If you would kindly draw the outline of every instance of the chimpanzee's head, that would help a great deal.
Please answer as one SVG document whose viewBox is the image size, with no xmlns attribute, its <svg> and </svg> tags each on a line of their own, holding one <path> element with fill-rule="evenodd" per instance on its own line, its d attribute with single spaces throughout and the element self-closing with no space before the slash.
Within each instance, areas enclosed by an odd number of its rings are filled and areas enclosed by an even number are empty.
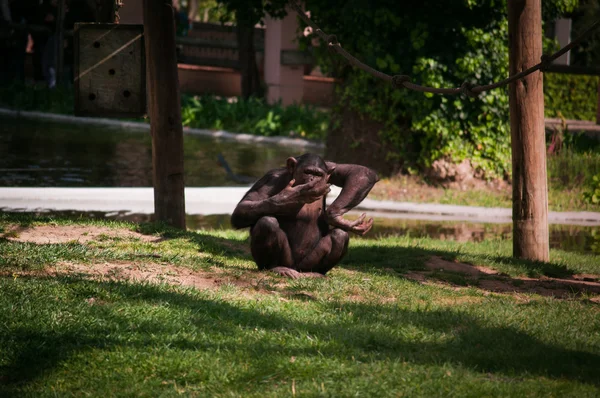
<svg viewBox="0 0 600 398">
<path fill-rule="evenodd" d="M 317 155 L 308 153 L 297 157 L 291 157 L 287 159 L 287 168 L 292 177 L 295 181 L 295 185 L 305 184 L 313 181 L 316 179 L 325 179 L 334 171 L 334 167 L 330 169 L 322 158 Z"/>
</svg>

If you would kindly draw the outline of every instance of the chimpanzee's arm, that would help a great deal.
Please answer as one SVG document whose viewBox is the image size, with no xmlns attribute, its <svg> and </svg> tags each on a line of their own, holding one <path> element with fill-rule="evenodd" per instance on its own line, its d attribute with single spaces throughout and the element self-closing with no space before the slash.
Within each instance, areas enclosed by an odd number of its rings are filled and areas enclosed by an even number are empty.
<svg viewBox="0 0 600 398">
<path fill-rule="evenodd" d="M 323 197 L 330 189 L 325 178 L 317 179 L 307 183 L 295 184 L 291 174 L 285 169 L 271 170 L 251 188 L 237 206 L 232 215 L 231 221 L 233 228 L 245 228 L 253 225 L 263 216 L 281 216 L 297 214 L 304 204 L 313 202 Z"/>
<path fill-rule="evenodd" d="M 351 164 L 336 164 L 331 162 L 327 162 L 328 168 L 335 167 L 335 168 L 328 182 L 343 188 L 338 198 L 327 208 L 327 214 L 329 219 L 341 216 L 359 204 L 368 194 L 374 185 L 379 179 L 375 171 L 363 166 Z"/>
<path fill-rule="evenodd" d="M 277 201 L 271 198 L 284 189 L 289 182 L 290 178 L 284 169 L 278 169 L 269 172 L 254 184 L 237 205 L 231 217 L 231 223 L 234 228 L 243 228 L 251 226 L 257 222 L 262 217 L 268 215 L 274 215 L 279 211 Z"/>
</svg>

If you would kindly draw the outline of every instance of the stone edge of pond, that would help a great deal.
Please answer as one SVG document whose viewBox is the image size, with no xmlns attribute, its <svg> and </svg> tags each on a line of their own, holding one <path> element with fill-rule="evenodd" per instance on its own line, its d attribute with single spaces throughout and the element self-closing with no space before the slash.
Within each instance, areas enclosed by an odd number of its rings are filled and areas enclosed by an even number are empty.
<svg viewBox="0 0 600 398">
<path fill-rule="evenodd" d="M 184 127 L 183 134 L 204 136 L 210 138 L 249 144 L 264 144 L 305 149 L 308 150 L 323 150 L 326 146 L 322 143 L 314 142 L 298 138 L 282 137 L 275 137 L 259 136 L 241 133 L 233 133 L 221 130 L 215 131 L 194 128 Z M 144 130 L 149 130 L 151 126 L 147 123 L 100 118 L 86 117 L 78 117 L 66 115 L 33 111 L 26 111 L 4 108 L 0 108 L 0 116 L 6 116 L 16 118 L 20 118 L 33 119 L 75 124 L 105 126 L 123 129 Z"/>
</svg>

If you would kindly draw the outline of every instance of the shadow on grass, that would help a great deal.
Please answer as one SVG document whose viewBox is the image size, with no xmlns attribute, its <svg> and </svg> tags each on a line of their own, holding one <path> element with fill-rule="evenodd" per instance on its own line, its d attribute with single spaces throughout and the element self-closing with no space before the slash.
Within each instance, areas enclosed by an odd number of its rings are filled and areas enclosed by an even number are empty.
<svg viewBox="0 0 600 398">
<path fill-rule="evenodd" d="M 15 394 L 23 387 L 55 369 L 74 354 L 94 349 L 123 352 L 141 350 L 149 354 L 147 361 L 160 360 L 161 349 L 189 351 L 217 356 L 221 353 L 233 353 L 248 365 L 236 375 L 239 382 L 247 382 L 271 375 L 285 373 L 289 358 L 295 356 L 319 361 L 325 358 L 332 363 L 352 365 L 351 357 L 364 364 L 388 360 L 398 360 L 436 367 L 444 363 L 451 363 L 492 377 L 523 377 L 532 376 L 572 380 L 599 386 L 600 355 L 569 349 L 543 342 L 529 334 L 509 326 L 495 327 L 485 323 L 485 318 L 458 311 L 440 310 L 412 310 L 378 304 L 344 303 L 344 310 L 354 313 L 353 319 L 334 317 L 327 320 L 317 317 L 304 321 L 297 317 L 286 317 L 275 311 L 268 312 L 203 298 L 199 294 L 169 290 L 157 286 L 87 281 L 71 278 L 30 278 L 20 282 L 21 290 L 12 286 L 9 291 L 16 296 L 36 290 L 31 308 L 17 308 L 10 314 L 3 314 L 19 321 L 5 322 L 0 340 L 0 349 L 5 353 L 4 364 L 0 369 L 0 393 Z M 136 318 L 145 311 L 123 313 L 122 308 L 143 305 L 164 305 L 178 315 L 171 323 L 154 317 Z M 310 336 L 321 344 L 305 343 L 281 344 L 282 339 L 271 337 L 273 333 Z M 99 291 L 106 292 L 117 299 L 102 305 L 80 305 L 82 301 Z M 69 287 L 68 297 L 59 302 L 47 299 L 54 294 L 50 288 L 53 283 Z M 63 311 L 71 312 L 73 319 L 61 327 L 48 319 Z M 340 304 L 333 303 L 317 304 L 320 312 L 336 313 Z M 412 337 L 397 330 L 414 326 L 424 331 Z M 188 332 L 181 337 L 181 318 L 185 318 Z M 321 369 L 305 369 L 306 377 L 312 372 L 328 372 Z M 265 334 L 253 334 L 248 331 L 265 330 Z M 13 282 L 5 278 L 0 285 Z M 439 338 L 440 334 L 451 338 Z M 101 366 L 111 366 L 109 362 Z"/>
<path fill-rule="evenodd" d="M 422 270 L 427 262 L 433 257 L 440 257 L 448 261 L 453 261 L 457 259 L 457 253 L 453 252 L 413 247 L 392 247 L 379 245 L 375 242 L 370 246 L 351 247 L 347 256 L 339 266 L 350 267 L 362 272 L 367 272 L 373 268 L 389 268 L 402 272 L 410 270 Z M 572 280 L 565 280 L 558 285 L 554 282 L 548 281 L 524 281 L 520 278 L 512 278 L 502 275 L 506 283 L 475 283 L 459 274 L 433 272 L 429 277 L 460 286 L 479 285 L 482 289 L 497 292 L 516 292 L 535 293 L 547 296 L 564 296 L 556 289 L 563 289 L 565 294 L 588 292 L 600 294 L 600 286 L 592 286 L 582 281 Z M 138 231 L 145 234 L 160 234 L 164 239 L 181 238 L 186 239 L 198 245 L 200 251 L 251 261 L 248 239 L 237 241 L 218 237 L 198 231 L 193 233 L 174 229 L 158 222 L 139 225 Z M 494 259 L 520 271 L 524 272 L 531 277 L 547 276 L 553 278 L 571 278 L 574 272 L 562 264 L 538 262 L 497 256 Z M 365 264 L 371 265 L 365 270 Z"/>
<path fill-rule="evenodd" d="M 425 264 L 433 255 L 448 261 L 457 261 L 459 253 L 455 252 L 433 249 L 427 249 L 420 247 L 379 245 L 376 240 L 371 246 L 357 246 L 351 247 L 347 256 L 343 261 L 343 265 L 358 266 L 362 264 L 368 264 L 378 267 L 405 271 L 410 270 L 422 270 Z M 575 273 L 563 264 L 538 262 L 503 256 L 490 256 L 480 255 L 483 264 L 492 259 L 518 271 L 522 271 L 531 277 L 537 277 L 543 275 L 551 277 L 570 277 Z"/>
<path fill-rule="evenodd" d="M 378 245 L 375 240 L 371 246 L 358 246 L 350 247 L 347 257 L 342 260 L 340 266 L 349 266 L 364 270 L 363 264 L 369 264 L 374 267 L 410 270 L 422 269 L 427 261 L 434 255 L 450 261 L 455 261 L 459 255 L 455 252 L 416 247 L 406 247 Z M 221 255 L 248 260 L 252 260 L 250 252 L 249 239 L 237 240 L 218 237 L 199 231 L 181 231 L 160 223 L 146 223 L 141 225 L 136 229 L 142 234 L 158 234 L 165 239 L 181 238 L 186 239 L 198 245 L 200 251 L 205 251 L 212 254 Z M 523 272 L 530 277 L 548 276 L 554 278 L 569 278 L 575 273 L 563 264 L 538 262 L 501 256 L 495 256 L 494 260 L 508 265 L 512 268 Z"/>
<path fill-rule="evenodd" d="M 534 293 L 549 297 L 568 298 L 576 294 L 587 293 L 600 294 L 600 280 L 593 278 L 577 279 L 573 278 L 574 272 L 562 264 L 537 262 L 498 256 L 491 259 L 503 263 L 504 268 L 510 268 L 520 274 L 525 273 L 527 277 L 514 277 L 501 272 L 494 274 L 487 274 L 468 264 L 457 262 L 458 254 L 454 252 L 416 247 L 399 247 L 379 245 L 375 241 L 372 246 L 362 246 L 352 247 L 340 266 L 362 272 L 379 272 L 378 270 L 392 270 L 411 279 L 419 281 L 431 280 L 444 282 L 457 286 L 474 286 L 486 291 L 505 293 Z M 442 263 L 434 267 L 425 267 L 434 258 L 442 259 Z M 482 257 L 482 264 L 486 263 L 486 258 Z M 443 262 L 448 262 L 445 268 Z"/>
<path fill-rule="evenodd" d="M 197 245 L 199 251 L 206 252 L 215 255 L 227 256 L 227 257 L 245 260 L 251 259 L 250 254 L 249 239 L 239 240 L 228 238 L 217 237 L 211 234 L 201 231 L 185 231 L 173 228 L 165 224 L 156 222 L 154 223 L 145 223 L 141 224 L 136 228 L 139 233 L 150 235 L 159 235 L 164 239 L 185 239 Z"/>
</svg>

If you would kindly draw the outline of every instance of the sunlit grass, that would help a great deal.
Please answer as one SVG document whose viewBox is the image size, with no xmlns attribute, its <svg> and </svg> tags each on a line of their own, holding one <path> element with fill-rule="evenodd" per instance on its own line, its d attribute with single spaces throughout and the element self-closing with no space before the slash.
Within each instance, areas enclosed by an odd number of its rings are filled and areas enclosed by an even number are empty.
<svg viewBox="0 0 600 398">
<path fill-rule="evenodd" d="M 405 278 L 408 271 L 421 269 L 431 256 L 489 266 L 512 275 L 567 275 L 583 271 L 600 273 L 600 257 L 553 251 L 550 265 L 512 260 L 509 242 L 494 240 L 481 243 L 463 243 L 402 236 L 379 239 L 353 240 L 346 260 L 325 279 L 290 281 L 256 271 L 248 253 L 248 233 L 228 230 L 179 232 L 160 225 L 41 218 L 1 214 L 0 228 L 3 232 L 18 224 L 27 229 L 36 225 L 80 225 L 136 230 L 162 239 L 150 243 L 133 238 L 114 238 L 109 232 L 86 244 L 37 244 L 0 240 L 0 291 L 0 396 L 211 396 L 268 397 L 295 396 L 506 396 L 597 396 L 600 392 L 600 309 L 584 295 L 564 301 L 530 294 L 516 296 L 491 294 L 473 287 L 457 290 L 453 285 L 423 284 Z M 205 290 L 119 281 L 82 279 L 78 276 L 54 276 L 23 272 L 42 269 L 65 261 L 94 263 L 128 261 L 142 267 L 149 262 L 219 273 L 245 276 L 252 284 L 223 283 L 219 288 Z M 459 279 L 448 282 L 461 286 Z"/>
</svg>

